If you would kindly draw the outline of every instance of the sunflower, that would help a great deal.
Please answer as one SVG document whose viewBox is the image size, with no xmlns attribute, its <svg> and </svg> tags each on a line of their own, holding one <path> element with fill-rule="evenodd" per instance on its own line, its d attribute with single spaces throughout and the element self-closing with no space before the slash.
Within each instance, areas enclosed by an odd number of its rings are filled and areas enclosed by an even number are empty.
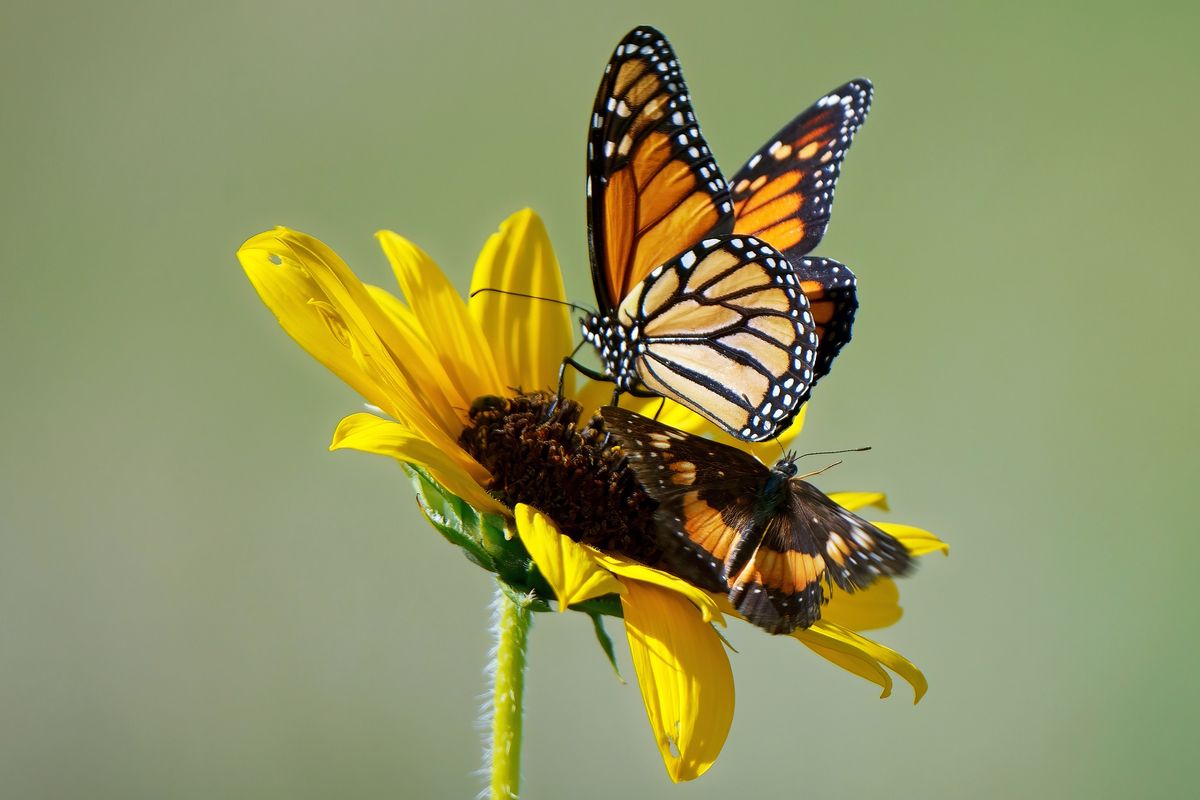
<svg viewBox="0 0 1200 800">
<path fill-rule="evenodd" d="M 588 437 L 598 429 L 578 425 L 609 399 L 612 387 L 588 382 L 578 392 L 569 374 L 561 401 L 545 390 L 558 385 L 560 363 L 575 341 L 558 264 L 541 219 L 527 209 L 508 218 L 484 245 L 475 265 L 470 299 L 462 298 L 430 257 L 414 244 L 389 230 L 377 234 L 404 298 L 362 282 L 330 248 L 311 236 L 281 227 L 250 238 L 237 256 L 260 297 L 292 339 L 357 391 L 380 413 L 352 413 L 338 424 L 330 447 L 387 455 L 401 462 L 412 477 L 421 507 L 434 527 L 478 564 L 496 573 L 502 607 L 496 690 L 515 702 L 494 708 L 493 796 L 515 796 L 518 769 L 499 765 L 501 748 L 514 764 L 519 755 L 519 703 L 524 635 L 530 611 L 569 608 L 591 614 L 602 644 L 613 657 L 600 617 L 621 616 L 651 727 L 671 781 L 694 780 L 712 765 L 725 741 L 733 716 L 734 684 L 724 642 L 715 627 L 736 614 L 726 601 L 656 568 L 637 550 L 646 516 L 635 513 L 636 492 L 611 451 Z M 925 678 L 911 662 L 858 632 L 892 624 L 901 616 L 896 585 L 885 578 L 865 592 L 834 595 L 816 625 L 791 634 L 822 657 L 878 685 L 888 697 L 895 673 L 909 683 L 918 701 L 926 689 Z M 731 439 L 682 405 L 636 400 L 627 404 L 691 433 L 705 434 L 768 458 L 777 445 L 751 445 Z M 933 534 L 906 526 L 876 522 L 917 555 L 947 548 Z M 849 510 L 887 504 L 881 493 L 844 493 L 830 496 Z M 607 505 L 587 505 L 589 478 Z M 785 446 L 803 425 L 803 413 L 782 439 Z M 511 655 L 516 673 L 504 672 Z M 506 647 L 519 638 L 519 654 Z"/>
</svg>

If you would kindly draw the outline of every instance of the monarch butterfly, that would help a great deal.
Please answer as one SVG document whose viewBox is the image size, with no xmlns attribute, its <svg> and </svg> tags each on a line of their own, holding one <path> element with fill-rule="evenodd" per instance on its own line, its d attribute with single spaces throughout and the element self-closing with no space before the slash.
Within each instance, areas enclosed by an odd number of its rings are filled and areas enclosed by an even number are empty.
<svg viewBox="0 0 1200 800">
<path fill-rule="evenodd" d="M 590 262 L 599 311 L 583 320 L 584 339 L 598 349 L 604 369 L 598 373 L 566 359 L 585 375 L 615 382 L 614 400 L 623 392 L 666 396 L 700 413 L 732 435 L 748 441 L 768 440 L 791 421 L 848 337 L 857 305 L 853 272 L 829 259 L 803 257 L 820 241 L 828 221 L 833 190 L 847 146 L 865 116 L 872 95 L 869 81 L 854 81 L 825 96 L 786 127 L 740 169 L 730 190 L 702 137 L 675 54 L 663 35 L 651 27 L 638 27 L 618 44 L 600 82 L 588 135 L 587 207 Z"/>
<path fill-rule="evenodd" d="M 785 455 L 770 469 L 740 450 L 666 426 L 626 410 L 611 406 L 600 409 L 607 430 L 617 439 L 643 489 L 660 504 L 655 514 L 656 528 L 669 563 L 660 566 L 710 591 L 727 592 L 732 605 L 748 620 L 775 635 L 810 626 L 819 619 L 826 589 L 831 583 L 848 592 L 867 587 L 880 577 L 906 574 L 913 559 L 901 543 L 877 527 L 847 511 L 797 474 L 795 455 Z"/>
</svg>

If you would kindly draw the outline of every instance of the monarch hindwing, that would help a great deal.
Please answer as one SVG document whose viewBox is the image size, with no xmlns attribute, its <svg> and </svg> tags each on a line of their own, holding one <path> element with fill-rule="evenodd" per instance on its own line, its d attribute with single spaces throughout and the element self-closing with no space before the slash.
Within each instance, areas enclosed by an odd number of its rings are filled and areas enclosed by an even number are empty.
<svg viewBox="0 0 1200 800">
<path fill-rule="evenodd" d="M 732 605 L 751 622 L 774 634 L 810 626 L 819 618 L 830 582 L 846 592 L 864 588 L 880 577 L 906 574 L 912 559 L 899 541 L 840 506 L 811 484 L 795 477 L 794 459 L 784 457 L 770 469 L 745 453 L 612 406 L 600 410 L 608 430 L 618 441 L 644 490 L 660 504 L 655 516 L 657 532 L 668 562 L 659 566 L 711 591 L 727 591 Z"/>
<path fill-rule="evenodd" d="M 811 384 L 815 385 L 818 380 L 829 373 L 834 359 L 851 338 L 851 330 L 858 305 L 857 294 L 857 279 L 847 266 L 831 259 L 805 256 L 795 259 L 792 263 L 814 319 L 819 344 Z"/>
<path fill-rule="evenodd" d="M 766 440 L 787 426 L 798 411 L 812 383 L 818 346 L 814 319 L 794 271 L 778 251 L 754 237 L 728 235 L 707 239 L 653 271 L 624 301 L 603 335 L 597 336 L 608 372 L 628 381 L 632 370 L 647 389 L 680 403 L 705 416 L 736 437 L 752 441 Z"/>
<path fill-rule="evenodd" d="M 662 33 L 648 26 L 632 30 L 617 46 L 601 80 L 588 133 L 588 230 L 593 282 L 602 314 L 613 310 L 646 274 L 689 246 L 710 235 L 733 232 L 733 209 L 728 187 L 701 135 L 677 58 Z"/>
</svg>

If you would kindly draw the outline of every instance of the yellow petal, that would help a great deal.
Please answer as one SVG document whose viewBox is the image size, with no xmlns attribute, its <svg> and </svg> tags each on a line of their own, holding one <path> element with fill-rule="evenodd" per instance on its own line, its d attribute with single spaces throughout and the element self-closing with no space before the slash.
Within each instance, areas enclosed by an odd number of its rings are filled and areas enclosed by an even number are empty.
<svg viewBox="0 0 1200 800">
<path fill-rule="evenodd" d="M 560 268 L 542 221 L 532 210 L 525 209 L 509 217 L 487 241 L 476 263 L 471 286 L 470 312 L 490 344 L 506 386 L 519 387 L 525 391 L 554 388 L 560 364 L 573 348 L 574 335 L 568 307 L 550 300 L 565 301 L 565 296 Z M 493 292 L 474 293 L 482 289 L 498 289 L 547 299 L 542 301 Z"/>
<path fill-rule="evenodd" d="M 739 440 L 733 440 L 740 447 L 756 456 L 765 463 L 772 464 L 781 457 L 781 451 L 791 450 L 795 441 L 802 431 L 806 421 L 809 405 L 805 404 L 800 410 L 789 426 L 780 433 L 776 439 L 758 443 L 746 443 Z"/>
<path fill-rule="evenodd" d="M 284 228 L 277 228 L 250 241 L 266 251 L 271 262 L 293 263 L 311 278 L 321 293 L 312 302 L 344 335 L 345 342 L 358 366 L 379 388 L 380 399 L 370 398 L 391 417 L 404 422 L 434 443 L 451 449 L 463 424 L 454 409 L 463 407 L 456 394 L 444 394 L 453 387 L 422 384 L 403 336 L 350 269 L 330 248 L 311 236 Z"/>
<path fill-rule="evenodd" d="M 514 510 L 518 534 L 540 572 L 553 589 L 558 600 L 560 612 L 565 612 L 570 605 L 608 594 L 622 594 L 626 590 L 613 575 L 599 566 L 586 548 L 560 533 L 550 519 L 528 505 L 518 504 Z"/>
<path fill-rule="evenodd" d="M 889 578 L 881 578 L 869 587 L 852 593 L 834 589 L 828 603 L 821 611 L 822 618 L 854 631 L 877 629 L 895 624 L 902 617 L 902 610 L 899 604 L 899 592 L 895 582 Z"/>
<path fill-rule="evenodd" d="M 673 575 L 620 556 L 606 554 L 589 546 L 585 546 L 597 563 L 609 571 L 623 578 L 653 584 L 683 596 L 698 609 L 704 622 L 715 622 L 724 626 L 725 622 L 716 598 L 712 595 Z"/>
<path fill-rule="evenodd" d="M 925 530 L 911 526 L 896 523 L 876 521 L 872 523 L 901 542 L 912 556 L 921 556 L 932 552 L 941 551 L 944 555 L 949 555 L 949 546 L 933 534 Z"/>
<path fill-rule="evenodd" d="M 778 437 L 759 443 L 747 442 L 727 434 L 705 417 L 671 400 L 663 402 L 662 398 L 635 398 L 624 395 L 620 406 L 652 418 L 656 417 L 660 423 L 731 446 L 753 455 L 766 464 L 774 464 L 790 446 L 803 428 L 808 406 L 802 407 L 793 422 Z M 611 395 L 611 385 L 607 385 L 607 390 Z"/>
<path fill-rule="evenodd" d="M 448 403 L 467 402 L 452 384 L 440 360 L 437 350 L 430 341 L 415 314 L 397 297 L 383 288 L 367 284 L 367 290 L 380 309 L 392 322 L 402 338 L 406 349 L 405 365 L 414 375 L 414 384 L 423 387 L 435 386 L 442 388 L 442 395 Z"/>
<path fill-rule="evenodd" d="M 734 686 L 730 666 L 722 643 L 715 630 L 698 615 L 694 606 L 683 596 L 659 586 L 628 580 L 622 601 L 627 639 L 649 721 L 669 776 L 675 782 L 692 780 L 707 771 L 719 754 L 728 734 L 734 712 Z"/>
<path fill-rule="evenodd" d="M 275 232 L 265 232 L 249 239 L 238 249 L 237 256 L 246 274 L 262 300 L 288 334 L 307 352 L 371 403 L 381 407 L 389 406 L 389 401 L 381 386 L 371 377 L 355 357 L 349 331 L 336 313 L 329 313 L 330 303 L 328 297 L 311 275 L 287 248 L 281 247 Z"/>
<path fill-rule="evenodd" d="M 438 350 L 443 367 L 466 404 L 483 395 L 504 394 L 506 388 L 498 373 L 492 351 L 477 323 L 468 312 L 466 304 L 433 260 L 413 243 L 391 231 L 380 231 L 376 235 L 392 267 L 405 299 L 423 328 L 430 343 Z"/>
<path fill-rule="evenodd" d="M 464 470 L 461 461 L 402 424 L 366 413 L 357 413 L 344 418 L 338 426 L 330 446 L 330 450 L 351 449 L 387 456 L 426 468 L 437 481 L 450 492 L 464 500 L 478 511 L 509 515 L 508 510 L 485 491 L 482 485 L 488 480 L 487 472 L 468 456 L 467 463 L 475 466 L 473 471 Z"/>
<path fill-rule="evenodd" d="M 886 495 L 881 492 L 834 492 L 827 494 L 829 498 L 842 507 L 850 511 L 855 511 L 868 507 L 874 507 L 884 511 L 889 511 Z"/>
<path fill-rule="evenodd" d="M 891 690 L 891 679 L 883 668 L 893 671 L 912 686 L 914 693 L 914 705 L 922 698 L 928 687 L 927 682 L 919 669 L 899 653 L 823 618 L 809 628 L 796 631 L 791 635 L 834 663 L 883 687 L 882 697 L 887 697 Z"/>
<path fill-rule="evenodd" d="M 862 657 L 858 651 L 839 641 L 834 644 L 816 644 L 822 640 L 819 634 L 813 634 L 803 637 L 793 635 L 799 638 L 806 647 L 835 665 L 881 687 L 881 700 L 888 697 L 892 694 L 893 680 L 891 675 L 876 662 Z"/>
<path fill-rule="evenodd" d="M 599 408 L 610 404 L 615 384 L 603 381 L 597 381 L 582 377 L 576 390 L 572 393 L 568 390 L 567 394 L 577 400 L 583 408 L 581 420 L 590 420 L 597 413 Z M 575 370 L 569 367 L 567 373 L 569 377 L 575 375 Z M 623 402 L 621 406 L 629 408 L 633 407 L 627 402 Z M 653 407 L 647 416 L 653 416 Z M 570 387 L 570 378 L 566 383 Z"/>
</svg>

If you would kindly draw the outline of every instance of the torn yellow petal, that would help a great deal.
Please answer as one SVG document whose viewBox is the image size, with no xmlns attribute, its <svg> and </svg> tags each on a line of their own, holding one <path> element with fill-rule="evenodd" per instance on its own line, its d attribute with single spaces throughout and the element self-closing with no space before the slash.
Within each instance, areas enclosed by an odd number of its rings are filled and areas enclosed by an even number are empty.
<svg viewBox="0 0 1200 800">
<path fill-rule="evenodd" d="M 889 511 L 886 495 L 881 492 L 834 492 L 827 494 L 829 498 L 842 507 L 850 511 L 856 511 L 868 507 L 874 507 L 884 511 Z"/>
<path fill-rule="evenodd" d="M 734 684 L 729 662 L 720 638 L 710 624 L 704 622 L 686 597 L 662 587 L 630 580 L 622 600 L 627 639 L 649 721 L 669 776 L 673 782 L 692 780 L 707 771 L 719 754 L 728 734 L 734 711 Z"/>
<path fill-rule="evenodd" d="M 620 556 L 606 554 L 589 546 L 585 546 L 599 565 L 622 578 L 653 584 L 681 595 L 689 600 L 699 611 L 704 622 L 715 622 L 724 626 L 725 622 L 717 600 L 714 596 L 673 575 Z"/>
<path fill-rule="evenodd" d="M 891 679 L 883 668 L 894 672 L 911 685 L 914 693 L 914 704 L 920 701 L 929 686 L 922 672 L 899 653 L 828 620 L 822 618 L 810 628 L 796 631 L 791 635 L 836 664 L 883 687 L 882 697 L 887 697 L 891 690 Z"/>
<path fill-rule="evenodd" d="M 553 522 L 535 509 L 525 504 L 518 504 L 513 511 L 519 536 L 539 570 L 556 594 L 560 612 L 565 612 L 570 605 L 608 594 L 621 594 L 626 590 L 612 574 L 599 566 L 587 549 L 559 532 Z"/>
<path fill-rule="evenodd" d="M 875 521 L 871 523 L 899 540 L 913 556 L 919 556 L 938 551 L 946 555 L 949 555 L 949 546 L 933 534 L 925 530 L 911 526 L 897 523 Z"/>
<path fill-rule="evenodd" d="M 828 603 L 821 611 L 822 618 L 854 631 L 859 631 L 883 628 L 895 624 L 902 616 L 897 585 L 892 579 L 884 577 L 878 580 L 868 588 L 850 592 L 834 589 Z"/>
<path fill-rule="evenodd" d="M 329 450 L 352 449 L 387 456 L 425 468 L 448 491 L 464 500 L 478 511 L 509 515 L 508 510 L 484 490 L 482 485 L 490 478 L 485 469 L 468 457 L 466 462 L 472 469 L 464 469 L 462 463 L 452 455 L 402 424 L 367 413 L 356 413 L 345 418 L 338 424 Z"/>
<path fill-rule="evenodd" d="M 466 304 L 433 260 L 412 242 L 391 231 L 380 231 L 376 235 L 392 267 L 406 301 L 421 325 L 429 341 L 437 348 L 443 367 L 467 405 L 478 396 L 504 394 L 506 388 L 499 375 L 491 349 L 477 323 L 468 312 Z"/>
<path fill-rule="evenodd" d="M 469 309 L 491 347 L 505 385 L 531 391 L 556 387 L 560 362 L 572 351 L 574 338 L 569 309 L 560 303 L 565 300 L 561 271 L 542 220 L 531 210 L 525 209 L 507 218 L 483 247 L 473 272 Z M 537 300 L 491 291 L 474 294 L 482 289 L 497 289 L 545 299 Z"/>
<path fill-rule="evenodd" d="M 381 407 L 388 405 L 389 401 L 381 386 L 368 374 L 359 360 L 355 358 L 349 332 L 336 312 L 330 313 L 331 304 L 319 285 L 287 248 L 281 247 L 274 232 L 264 232 L 247 240 L 236 253 L 247 276 L 262 300 L 288 334 L 307 352 L 371 403 Z"/>
<path fill-rule="evenodd" d="M 463 424 L 455 411 L 456 396 L 443 393 L 451 387 L 422 384 L 419 370 L 415 370 L 404 337 L 345 263 L 328 246 L 311 236 L 283 227 L 254 239 L 266 245 L 269 238 L 274 240 L 269 253 L 279 260 L 292 259 L 311 277 L 322 293 L 313 303 L 344 330 L 347 344 L 357 364 L 380 389 L 381 400 L 375 403 L 390 416 L 405 423 L 437 445 L 451 448 Z"/>
</svg>

